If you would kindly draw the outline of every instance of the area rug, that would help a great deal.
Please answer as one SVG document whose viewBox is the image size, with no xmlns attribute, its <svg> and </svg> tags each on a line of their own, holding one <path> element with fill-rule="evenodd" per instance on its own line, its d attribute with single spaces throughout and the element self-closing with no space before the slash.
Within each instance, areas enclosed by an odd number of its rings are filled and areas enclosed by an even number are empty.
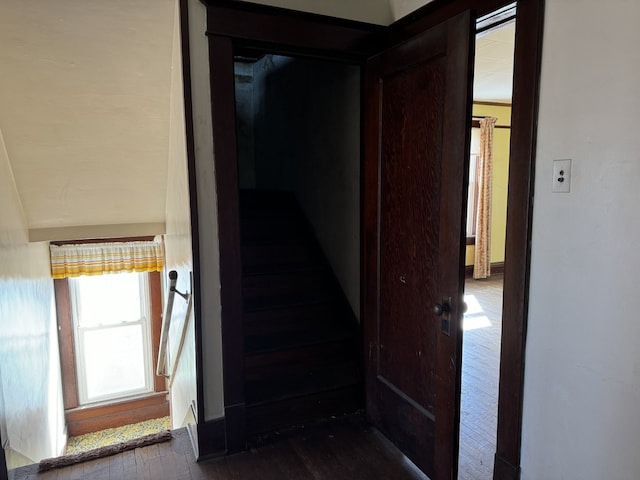
<svg viewBox="0 0 640 480">
<path fill-rule="evenodd" d="M 154 444 L 165 442 L 172 439 L 171 431 L 167 430 L 162 432 L 148 435 L 120 443 L 99 448 L 85 452 L 55 458 L 45 459 L 39 462 L 39 471 L 46 471 L 54 468 L 58 468 L 113 455 L 126 451 Z"/>
<path fill-rule="evenodd" d="M 162 417 L 156 419 L 148 420 L 119 427 L 111 428 L 95 432 L 69 438 L 64 455 L 70 455 L 80 453 L 98 448 L 131 440 L 137 438 L 171 429 L 172 425 L 169 417 Z"/>
</svg>

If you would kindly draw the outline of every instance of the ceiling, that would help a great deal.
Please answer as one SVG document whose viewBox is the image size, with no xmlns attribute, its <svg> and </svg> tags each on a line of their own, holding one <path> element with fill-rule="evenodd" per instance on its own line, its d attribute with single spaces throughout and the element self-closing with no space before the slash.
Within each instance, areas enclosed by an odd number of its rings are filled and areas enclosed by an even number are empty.
<svg viewBox="0 0 640 480">
<path fill-rule="evenodd" d="M 147 224 L 164 222 L 168 152 L 172 46 L 175 9 L 175 0 L 124 0 L 94 1 L 62 0 L 1 0 L 0 9 L 0 129 L 29 230 L 86 225 Z"/>
<path fill-rule="evenodd" d="M 175 0 L 1 0 L 0 8 L 0 149 L 3 139 L 29 231 L 45 231 L 43 239 L 53 239 L 62 231 L 80 226 L 162 224 L 165 217 L 166 180 L 169 149 L 169 118 Z M 513 56 L 513 25 L 483 34 L 477 41 L 474 98 L 481 101 L 510 103 Z"/>
<path fill-rule="evenodd" d="M 497 28 L 479 34 L 476 40 L 476 46 L 474 80 L 474 101 L 505 103 L 511 105 L 515 30 L 515 22 L 512 21 Z"/>
</svg>

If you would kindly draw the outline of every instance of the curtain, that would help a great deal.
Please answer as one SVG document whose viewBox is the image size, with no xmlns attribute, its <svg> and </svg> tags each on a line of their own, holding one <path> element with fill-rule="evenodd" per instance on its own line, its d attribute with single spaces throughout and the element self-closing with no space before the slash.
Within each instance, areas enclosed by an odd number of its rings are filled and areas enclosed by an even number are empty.
<svg viewBox="0 0 640 480">
<path fill-rule="evenodd" d="M 146 272 L 161 271 L 164 265 L 164 251 L 162 242 L 159 238 L 151 241 L 112 242 L 76 244 L 50 245 L 52 278 L 58 279 L 83 275 L 100 275 L 106 273 L 133 272 Z"/>
<path fill-rule="evenodd" d="M 497 118 L 487 117 L 480 121 L 480 151 L 478 171 L 478 200 L 476 221 L 475 252 L 473 276 L 476 279 L 489 278 L 490 272 L 491 215 L 493 156 L 493 138 L 494 128 Z"/>
</svg>

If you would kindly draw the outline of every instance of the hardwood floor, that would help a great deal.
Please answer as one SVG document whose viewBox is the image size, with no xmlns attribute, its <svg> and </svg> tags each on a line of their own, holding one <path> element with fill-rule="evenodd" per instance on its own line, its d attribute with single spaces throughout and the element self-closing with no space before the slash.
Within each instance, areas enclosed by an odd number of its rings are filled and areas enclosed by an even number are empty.
<svg viewBox="0 0 640 480">
<path fill-rule="evenodd" d="M 227 480 L 283 480 L 287 479 L 342 480 L 372 480 L 379 479 L 410 480 L 427 480 L 406 458 L 378 432 L 358 418 L 300 430 L 282 437 L 270 443 L 243 453 L 199 463 L 195 461 L 186 429 L 175 431 L 173 441 L 138 449 L 110 457 L 38 474 L 36 466 L 26 467 L 10 472 L 9 479 L 14 480 L 41 479 L 52 480 L 141 480 L 145 479 L 162 480 L 199 480 L 204 479 Z"/>
<path fill-rule="evenodd" d="M 493 478 L 493 470 L 496 439 L 500 344 L 502 321 L 502 299 L 503 277 L 497 276 L 487 280 L 478 280 L 468 279 L 465 284 L 465 297 L 468 307 L 464 322 L 461 412 L 460 433 L 459 469 L 458 480 L 489 480 Z"/>
<path fill-rule="evenodd" d="M 304 429 L 243 453 L 196 464 L 186 430 L 176 430 L 172 441 L 65 468 L 39 473 L 36 466 L 25 467 L 9 472 L 9 480 L 45 479 L 50 480 L 141 480 L 145 479 L 162 480 L 243 480 L 256 479 L 375 480 L 379 479 L 410 480 L 426 479 L 395 447 L 378 432 L 358 419 Z M 459 480 L 488 480 L 492 478 L 496 425 L 502 298 L 502 276 L 484 281 L 466 281 L 466 295 L 473 295 L 478 305 L 468 298 L 469 310 L 465 318 L 460 437 Z"/>
</svg>

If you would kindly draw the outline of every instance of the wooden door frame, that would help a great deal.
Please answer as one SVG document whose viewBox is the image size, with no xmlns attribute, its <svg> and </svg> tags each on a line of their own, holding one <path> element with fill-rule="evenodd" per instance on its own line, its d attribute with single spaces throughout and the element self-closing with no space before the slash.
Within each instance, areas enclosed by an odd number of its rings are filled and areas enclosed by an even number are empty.
<svg viewBox="0 0 640 480">
<path fill-rule="evenodd" d="M 520 474 L 524 362 L 528 301 L 532 208 L 544 0 L 519 0 L 517 8 L 511 143 L 505 261 L 505 284 L 504 288 L 497 445 L 494 472 L 494 479 L 518 479 Z M 473 9 L 479 17 L 511 3 L 507 0 L 435 0 L 386 28 L 346 20 L 229 0 L 201 0 L 207 7 L 207 35 L 217 36 L 221 43 L 244 42 L 270 51 L 359 63 L 384 46 L 397 43 L 466 9 Z M 235 157 L 229 154 L 235 149 L 235 133 L 232 141 L 223 135 L 231 129 L 228 113 L 232 105 L 229 101 L 213 101 L 212 106 L 218 210 L 221 268 L 221 288 L 225 407 L 235 408 L 226 424 L 226 450 L 233 451 L 244 447 L 244 394 L 241 382 L 242 367 L 237 366 L 243 350 L 241 325 L 237 323 L 240 279 L 238 223 L 237 179 L 223 177 L 235 175 Z M 195 288 L 198 293 L 195 306 L 198 403 L 203 406 L 202 336 L 200 311 L 198 298 L 200 294 L 197 204 L 195 200 L 195 163 L 188 65 L 185 65 L 185 99 L 187 123 L 187 147 L 191 201 Z M 188 59 L 188 29 L 184 20 L 181 31 L 184 58 Z M 198 423 L 204 422 L 202 408 L 198 408 Z M 210 64 L 211 74 L 222 74 Z M 217 84 L 212 76 L 212 97 Z"/>
<path fill-rule="evenodd" d="M 384 433 L 432 479 L 448 478 L 456 474 L 459 433 L 460 367 L 462 358 L 462 337 L 457 320 L 462 316 L 461 299 L 450 302 L 451 329 L 442 335 L 440 319 L 435 317 L 425 324 L 424 317 L 445 294 L 457 298 L 464 285 L 464 254 L 467 242 L 462 240 L 465 208 L 472 99 L 471 79 L 473 74 L 475 18 L 466 10 L 381 53 L 368 63 L 365 74 L 365 120 L 363 208 L 364 217 L 362 278 L 364 331 L 367 419 Z M 415 128 L 429 133 L 439 124 L 442 131 L 410 143 L 403 139 L 406 124 L 414 125 L 417 116 L 432 111 L 422 119 L 429 125 Z M 425 390 L 412 390 L 414 383 L 402 375 L 410 365 L 424 369 Z M 433 210 L 427 216 L 411 213 L 411 225 L 402 223 L 403 210 L 397 205 L 420 205 L 419 210 Z M 398 240 L 410 244 L 422 241 L 423 251 L 404 258 L 398 251 Z M 406 328 L 423 336 L 417 343 L 396 343 L 397 330 Z M 395 355 L 403 348 L 432 350 L 419 360 Z M 427 269 L 414 269 L 413 263 L 432 259 L 436 262 Z M 425 78 L 423 89 L 407 93 L 417 78 Z M 404 82 L 405 89 L 398 91 L 390 85 L 399 78 Z M 398 183 L 390 183 L 382 171 L 388 169 L 391 176 L 398 175 Z M 404 147 L 424 153 L 397 154 Z M 406 286 L 396 282 L 399 274 L 406 275 Z M 424 249 L 430 239 L 433 243 L 434 253 Z M 405 103 L 422 105 L 419 110 L 413 110 Z M 403 117 L 392 120 L 400 109 L 404 110 Z M 433 185 L 442 187 L 433 197 Z M 392 271 L 396 281 L 388 282 Z M 384 298 L 392 303 L 390 312 Z M 393 166 L 406 161 L 402 168 Z M 423 193 L 419 186 L 428 185 Z M 424 170 L 425 162 L 433 164 Z"/>
<path fill-rule="evenodd" d="M 234 49 L 238 47 L 271 53 L 299 56 L 361 65 L 382 43 L 385 27 L 265 6 L 225 0 L 203 0 L 207 8 L 207 35 L 209 40 L 210 79 L 211 91 L 217 93 L 212 104 L 212 124 L 214 143 L 215 178 L 218 204 L 218 225 L 220 260 L 222 343 L 224 404 L 224 445 L 217 448 L 207 444 L 214 436 L 221 425 L 198 419 L 207 426 L 197 428 L 200 456 L 215 454 L 222 448 L 228 452 L 243 450 L 246 444 L 246 410 L 244 390 L 244 344 L 242 315 L 240 239 L 238 185 L 236 147 L 235 102 L 233 59 Z M 202 346 L 200 315 L 196 314 L 197 349 L 200 366 L 197 373 L 199 392 L 203 390 L 201 350 Z M 194 268 L 199 268 L 199 259 L 194 248 Z M 192 212 L 192 223 L 198 220 Z"/>
<path fill-rule="evenodd" d="M 517 0 L 509 169 L 502 324 L 498 411 L 497 441 L 494 469 L 494 479 L 499 480 L 519 479 L 522 430 L 525 348 L 528 310 L 532 220 L 539 90 L 544 10 L 544 0 Z M 401 41 L 466 9 L 476 9 L 478 18 L 514 2 L 505 0 L 436 0 L 391 25 L 391 42 Z"/>
</svg>

